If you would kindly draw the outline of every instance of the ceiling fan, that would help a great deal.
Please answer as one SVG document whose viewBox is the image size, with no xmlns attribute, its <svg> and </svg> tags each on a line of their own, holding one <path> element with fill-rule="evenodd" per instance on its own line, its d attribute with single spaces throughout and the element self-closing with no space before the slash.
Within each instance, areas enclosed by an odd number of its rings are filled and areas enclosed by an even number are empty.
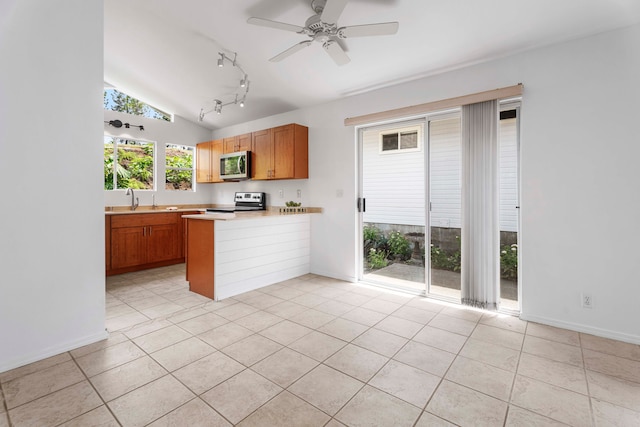
<svg viewBox="0 0 640 427">
<path fill-rule="evenodd" d="M 398 31 L 399 23 L 395 22 L 378 23 L 343 27 L 338 27 L 337 22 L 345 7 L 348 0 L 311 0 L 311 7 L 316 14 L 307 19 L 304 27 L 255 17 L 250 18 L 246 21 L 250 24 L 294 32 L 300 34 L 307 35 L 311 39 L 300 42 L 268 60 L 276 63 L 310 45 L 315 41 L 321 43 L 324 49 L 338 66 L 346 64 L 351 60 L 337 40 L 358 37 L 392 35 Z"/>
</svg>

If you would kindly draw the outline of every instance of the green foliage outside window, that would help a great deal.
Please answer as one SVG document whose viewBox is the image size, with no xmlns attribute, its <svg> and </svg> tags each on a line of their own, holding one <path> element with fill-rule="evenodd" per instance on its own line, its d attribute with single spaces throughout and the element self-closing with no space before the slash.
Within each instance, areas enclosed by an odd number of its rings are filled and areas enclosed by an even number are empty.
<svg viewBox="0 0 640 427">
<path fill-rule="evenodd" d="M 154 186 L 154 144 L 142 141 L 128 140 L 116 138 L 105 137 L 104 142 L 104 190 L 123 189 L 129 188 L 138 189 L 153 190 Z M 114 159 L 114 144 L 116 150 Z"/>
<path fill-rule="evenodd" d="M 192 190 L 193 172 L 193 147 L 187 147 L 175 145 L 167 145 L 166 152 L 166 176 L 165 189 L 170 190 L 181 190 L 185 191 Z"/>
<path fill-rule="evenodd" d="M 115 89 L 108 89 L 103 92 L 103 103 L 105 109 L 151 118 L 167 121 L 171 121 L 170 115 L 156 108 L 137 99 Z"/>
<path fill-rule="evenodd" d="M 410 243 L 404 235 L 397 231 L 393 231 L 389 234 L 388 241 L 390 253 L 396 257 L 401 260 L 408 260 L 411 255 L 411 248 Z"/>
<path fill-rule="evenodd" d="M 518 249 L 517 244 L 513 244 L 509 246 L 504 246 L 501 248 L 500 261 L 500 267 L 501 277 L 505 279 L 513 280 L 517 280 L 518 275 L 518 271 L 517 267 L 518 263 Z"/>
</svg>

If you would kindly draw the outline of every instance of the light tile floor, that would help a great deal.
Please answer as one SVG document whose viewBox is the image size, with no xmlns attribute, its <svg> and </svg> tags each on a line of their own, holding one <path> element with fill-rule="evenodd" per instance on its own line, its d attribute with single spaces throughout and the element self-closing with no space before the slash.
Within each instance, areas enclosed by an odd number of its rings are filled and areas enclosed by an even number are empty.
<svg viewBox="0 0 640 427">
<path fill-rule="evenodd" d="M 108 278 L 106 299 L 109 339 L 0 374 L 0 426 L 280 426 L 469 426 L 640 425 L 640 346 L 633 345 L 432 301 L 313 275 L 308 275 L 215 303 L 188 291 L 184 276 L 184 265 L 180 265 Z"/>
</svg>

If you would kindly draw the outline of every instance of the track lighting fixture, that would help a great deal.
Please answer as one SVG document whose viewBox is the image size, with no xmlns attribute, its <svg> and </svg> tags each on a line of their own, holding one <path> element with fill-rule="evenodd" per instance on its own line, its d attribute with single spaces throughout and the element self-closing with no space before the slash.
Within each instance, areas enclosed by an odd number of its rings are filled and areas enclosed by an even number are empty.
<svg viewBox="0 0 640 427">
<path fill-rule="evenodd" d="M 237 68 L 242 74 L 239 87 L 241 88 L 240 93 L 242 97 L 239 100 L 239 93 L 235 93 L 234 101 L 223 102 L 219 99 L 213 99 L 213 108 L 205 110 L 205 107 L 201 108 L 200 112 L 198 116 L 198 121 L 203 121 L 205 115 L 214 112 L 221 114 L 223 106 L 235 104 L 238 104 L 241 108 L 245 106 L 245 102 L 249 87 L 250 82 L 247 74 L 236 61 L 237 57 L 237 53 L 233 53 L 233 59 L 222 52 L 218 52 L 219 57 L 217 61 L 218 67 L 223 67 L 225 61 L 231 63 L 232 67 Z"/>
</svg>

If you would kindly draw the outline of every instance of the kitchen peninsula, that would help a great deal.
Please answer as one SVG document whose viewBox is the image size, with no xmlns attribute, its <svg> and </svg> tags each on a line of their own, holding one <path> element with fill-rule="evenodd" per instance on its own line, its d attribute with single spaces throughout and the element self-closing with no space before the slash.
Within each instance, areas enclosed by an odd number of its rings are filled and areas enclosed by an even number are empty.
<svg viewBox="0 0 640 427">
<path fill-rule="evenodd" d="M 186 272 L 191 291 L 215 300 L 219 300 L 303 275 L 310 272 L 310 218 L 315 209 L 308 209 L 306 213 L 282 213 L 277 210 L 269 210 L 256 212 L 212 213 L 201 215 L 183 215 L 187 222 Z"/>
</svg>

